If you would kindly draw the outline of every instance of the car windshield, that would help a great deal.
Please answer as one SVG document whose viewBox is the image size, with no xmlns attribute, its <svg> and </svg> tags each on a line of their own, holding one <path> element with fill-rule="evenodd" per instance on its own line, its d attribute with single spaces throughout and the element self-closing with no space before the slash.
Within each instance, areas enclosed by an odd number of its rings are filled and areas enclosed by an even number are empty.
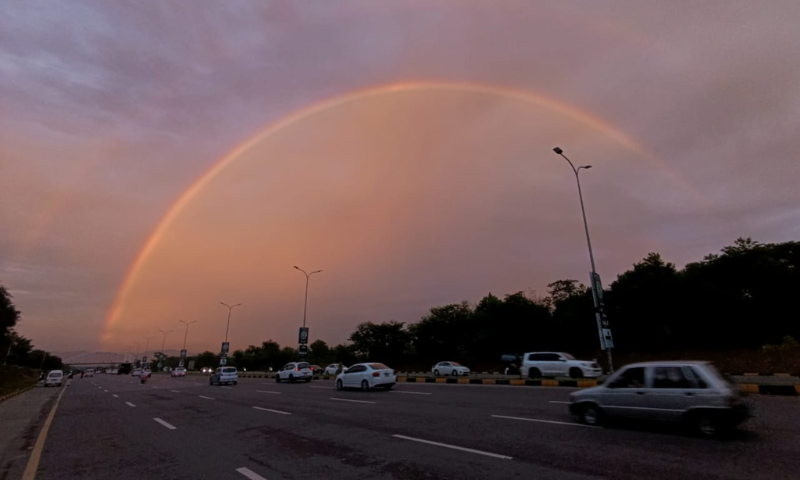
<svg viewBox="0 0 800 480">
<path fill-rule="evenodd" d="M 381 363 L 371 363 L 373 364 L 369 364 L 369 365 L 372 369 L 377 370 L 389 369 L 389 367 Z"/>
<path fill-rule="evenodd" d="M 561 353 L 562 356 L 568 360 L 575 360 L 575 357 L 570 354 L 566 353 Z"/>
<path fill-rule="evenodd" d="M 450 362 L 451 366 L 460 366 L 462 365 L 456 362 Z"/>
<path fill-rule="evenodd" d="M 297 364 L 297 368 L 303 369 L 310 368 L 310 364 L 308 363 L 302 362 Z"/>
</svg>

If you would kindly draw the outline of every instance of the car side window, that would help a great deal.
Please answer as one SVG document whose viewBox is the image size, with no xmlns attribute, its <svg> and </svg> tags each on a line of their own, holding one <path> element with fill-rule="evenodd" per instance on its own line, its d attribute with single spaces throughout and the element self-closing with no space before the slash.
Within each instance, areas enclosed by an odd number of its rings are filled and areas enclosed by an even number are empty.
<svg viewBox="0 0 800 480">
<path fill-rule="evenodd" d="M 441 363 L 440 366 L 447 367 L 451 366 L 450 365 L 449 363 L 445 362 L 443 363 Z"/>
<path fill-rule="evenodd" d="M 561 360 L 561 356 L 557 354 L 547 354 L 546 357 L 547 357 L 546 360 L 549 361 L 559 361 Z"/>
<path fill-rule="evenodd" d="M 707 383 L 696 369 L 691 367 L 683 367 L 683 371 L 686 376 L 693 384 L 693 388 L 697 388 L 704 389 L 709 387 Z"/>
<path fill-rule="evenodd" d="M 681 367 L 676 366 L 674 367 L 656 367 L 654 377 L 653 388 L 682 389 L 691 388 L 691 384 L 684 374 Z"/>
<path fill-rule="evenodd" d="M 645 371 L 644 367 L 634 367 L 626 370 L 615 380 L 608 385 L 608 388 L 643 388 L 645 385 Z"/>
<path fill-rule="evenodd" d="M 543 359 L 543 355 L 541 354 L 530 354 L 528 357 L 528 361 L 542 361 Z"/>
<path fill-rule="evenodd" d="M 346 373 L 347 374 L 358 373 L 362 372 L 366 370 L 366 367 L 364 366 L 357 366 L 349 369 Z"/>
</svg>

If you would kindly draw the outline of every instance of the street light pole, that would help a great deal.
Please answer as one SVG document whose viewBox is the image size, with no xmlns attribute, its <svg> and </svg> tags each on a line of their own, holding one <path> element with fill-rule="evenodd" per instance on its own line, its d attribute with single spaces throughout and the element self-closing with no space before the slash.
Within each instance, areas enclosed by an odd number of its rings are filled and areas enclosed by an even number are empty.
<svg viewBox="0 0 800 480">
<path fill-rule="evenodd" d="M 309 279 L 311 275 L 322 272 L 322 270 L 313 271 L 309 273 L 302 269 L 296 266 L 293 267 L 305 275 L 306 279 L 305 299 L 304 304 L 303 326 L 305 329 L 306 323 L 307 305 L 308 295 Z"/>
<path fill-rule="evenodd" d="M 173 330 L 166 331 L 159 329 L 157 330 L 163 334 L 162 341 L 162 346 L 161 353 L 163 357 L 164 353 L 165 339 L 167 334 L 173 332 Z"/>
<path fill-rule="evenodd" d="M 567 156 L 563 152 L 562 148 L 556 147 L 552 150 L 562 157 L 568 162 L 574 173 L 578 189 L 581 209 L 590 259 L 592 279 L 591 285 L 593 293 L 593 298 L 596 315 L 596 319 L 601 348 L 606 350 L 608 359 L 609 369 L 612 373 L 614 372 L 612 357 L 612 353 L 610 348 L 606 348 L 601 321 L 599 295 L 603 294 L 596 291 L 595 279 L 597 275 L 586 215 L 579 175 L 581 169 L 589 170 L 592 165 L 579 166 L 577 169 Z"/>
<path fill-rule="evenodd" d="M 188 331 L 189 325 L 197 322 L 198 321 L 185 322 L 187 321 L 179 320 L 179 322 L 185 324 L 186 326 L 185 335 L 183 344 L 183 348 L 185 351 L 186 347 L 186 343 L 188 335 Z"/>
<path fill-rule="evenodd" d="M 149 337 L 144 337 L 142 338 L 146 340 L 146 345 L 144 353 L 145 358 L 147 355 L 149 345 L 149 341 L 155 337 L 153 336 Z"/>
<path fill-rule="evenodd" d="M 228 336 L 230 321 L 232 309 L 238 306 L 243 305 L 241 303 L 233 305 L 232 306 L 222 302 L 219 303 L 227 307 L 229 311 L 226 329 L 225 342 L 229 341 L 228 340 Z"/>
</svg>

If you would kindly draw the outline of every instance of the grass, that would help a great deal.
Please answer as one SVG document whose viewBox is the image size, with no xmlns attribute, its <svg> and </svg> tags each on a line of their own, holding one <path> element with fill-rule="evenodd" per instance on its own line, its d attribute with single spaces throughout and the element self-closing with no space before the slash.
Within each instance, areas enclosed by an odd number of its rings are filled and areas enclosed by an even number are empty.
<svg viewBox="0 0 800 480">
<path fill-rule="evenodd" d="M 38 370 L 23 367 L 13 366 L 4 366 L 0 365 L 0 397 L 20 389 L 28 387 L 37 383 L 39 376 Z"/>
</svg>

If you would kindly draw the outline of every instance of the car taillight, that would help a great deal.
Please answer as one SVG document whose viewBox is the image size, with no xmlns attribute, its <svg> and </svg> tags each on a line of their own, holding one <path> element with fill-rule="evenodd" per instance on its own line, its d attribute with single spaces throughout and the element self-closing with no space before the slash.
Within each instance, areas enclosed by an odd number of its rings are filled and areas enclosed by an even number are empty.
<svg viewBox="0 0 800 480">
<path fill-rule="evenodd" d="M 295 371 L 299 372 L 299 367 L 297 367 L 296 366 Z"/>
<path fill-rule="evenodd" d="M 379 377 L 380 375 L 380 373 L 378 372 L 373 372 L 372 375 L 374 377 Z"/>
</svg>

